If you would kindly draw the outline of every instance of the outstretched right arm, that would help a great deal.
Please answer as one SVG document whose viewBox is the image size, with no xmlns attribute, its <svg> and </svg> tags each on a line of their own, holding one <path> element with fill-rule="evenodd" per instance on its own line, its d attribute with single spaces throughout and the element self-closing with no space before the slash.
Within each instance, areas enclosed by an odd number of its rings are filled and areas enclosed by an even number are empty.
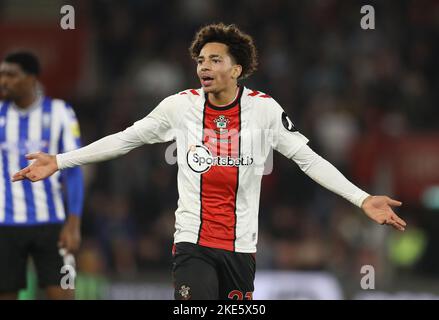
<svg viewBox="0 0 439 320">
<path fill-rule="evenodd" d="M 144 144 L 138 135 L 133 126 L 121 132 L 107 136 L 93 143 L 82 148 L 65 153 L 56 155 L 51 155 L 41 152 L 34 153 L 26 155 L 27 160 L 34 160 L 31 164 L 13 175 L 12 181 L 17 181 L 27 179 L 34 181 L 38 181 L 48 177 L 57 171 L 76 166 L 109 160 L 123 155 L 127 153 L 131 150 Z"/>
<path fill-rule="evenodd" d="M 27 179 L 35 182 L 48 177 L 57 171 L 76 166 L 109 160 L 123 155 L 127 153 L 131 150 L 147 143 L 150 144 L 154 143 L 171 141 L 174 137 L 170 118 L 172 111 L 176 105 L 176 95 L 164 99 L 148 116 L 136 122 L 130 127 L 123 131 L 105 137 L 85 147 L 68 152 L 56 155 L 51 155 L 41 152 L 30 154 L 25 157 L 29 160 L 34 160 L 30 165 L 14 174 L 11 181 L 17 181 Z"/>
</svg>

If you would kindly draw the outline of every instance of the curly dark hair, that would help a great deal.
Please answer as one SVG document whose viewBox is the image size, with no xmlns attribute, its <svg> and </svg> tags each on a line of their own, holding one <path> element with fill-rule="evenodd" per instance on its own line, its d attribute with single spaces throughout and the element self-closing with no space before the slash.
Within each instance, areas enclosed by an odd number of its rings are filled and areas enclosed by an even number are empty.
<svg viewBox="0 0 439 320">
<path fill-rule="evenodd" d="M 223 44 L 227 45 L 229 53 L 237 64 L 242 65 L 242 71 L 239 79 L 243 79 L 248 77 L 256 71 L 258 63 L 257 58 L 257 51 L 253 41 L 252 37 L 238 29 L 238 28 L 235 24 L 227 25 L 221 23 L 216 24 L 212 24 L 202 27 L 196 34 L 189 49 L 192 58 L 195 59 L 198 57 L 201 50 L 206 43 L 213 42 L 223 43 Z"/>
</svg>

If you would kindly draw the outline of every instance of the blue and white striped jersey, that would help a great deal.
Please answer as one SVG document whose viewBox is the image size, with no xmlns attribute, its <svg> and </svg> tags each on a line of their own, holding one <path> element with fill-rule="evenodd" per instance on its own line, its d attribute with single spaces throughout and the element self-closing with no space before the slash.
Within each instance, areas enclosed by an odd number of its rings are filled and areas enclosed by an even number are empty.
<svg viewBox="0 0 439 320">
<path fill-rule="evenodd" d="M 31 106 L 25 110 L 20 110 L 13 102 L 5 101 L 0 101 L 0 147 L 1 151 L 0 164 L 0 225 L 31 225 L 49 223 L 60 223 L 65 220 L 66 214 L 62 186 L 66 184 L 68 197 L 73 201 L 66 200 L 69 212 L 80 215 L 82 210 L 83 192 L 82 174 L 80 170 L 67 174 L 58 172 L 45 180 L 33 183 L 28 180 L 11 183 L 11 176 L 20 169 L 26 167 L 29 163 L 24 155 L 34 152 L 41 151 L 51 154 L 55 154 L 72 150 L 80 147 L 80 137 L 79 126 L 73 109 L 62 100 L 41 97 Z"/>
</svg>

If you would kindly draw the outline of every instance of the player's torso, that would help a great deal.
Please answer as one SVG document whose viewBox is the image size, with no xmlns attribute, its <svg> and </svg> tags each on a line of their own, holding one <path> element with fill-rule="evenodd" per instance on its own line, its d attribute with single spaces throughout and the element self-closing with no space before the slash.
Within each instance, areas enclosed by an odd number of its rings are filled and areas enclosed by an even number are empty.
<svg viewBox="0 0 439 320">
<path fill-rule="evenodd" d="M 25 156 L 29 153 L 40 151 L 48 153 L 56 153 L 59 149 L 61 130 L 61 116 L 56 109 L 56 104 L 64 103 L 60 101 L 53 102 L 49 99 L 42 99 L 26 111 L 21 111 L 10 102 L 0 102 L 0 147 L 1 151 L 0 164 L 1 173 L 0 178 L 0 225 L 31 224 L 62 221 L 64 217 L 64 210 L 60 193 L 59 174 L 40 182 L 34 183 L 27 181 L 11 183 L 11 176 L 16 172 L 29 164 Z M 57 209 L 58 215 L 50 214 Z M 52 205 L 53 210 L 49 209 Z"/>
<path fill-rule="evenodd" d="M 180 197 L 179 211 L 187 213 L 177 217 L 177 234 L 179 226 L 184 229 L 188 224 L 192 224 L 192 231 L 197 233 L 197 243 L 204 245 L 229 250 L 253 252 L 257 234 L 257 220 L 260 186 L 265 161 L 270 150 L 266 120 L 263 114 L 257 110 L 258 104 L 249 96 L 253 91 L 243 90 L 234 102 L 226 106 L 217 107 L 211 104 L 202 96 L 202 92 L 195 91 L 200 95 L 193 100 L 192 105 L 186 106 L 179 118 L 176 133 L 179 174 L 178 180 Z M 195 94 L 189 91 L 185 94 Z"/>
</svg>

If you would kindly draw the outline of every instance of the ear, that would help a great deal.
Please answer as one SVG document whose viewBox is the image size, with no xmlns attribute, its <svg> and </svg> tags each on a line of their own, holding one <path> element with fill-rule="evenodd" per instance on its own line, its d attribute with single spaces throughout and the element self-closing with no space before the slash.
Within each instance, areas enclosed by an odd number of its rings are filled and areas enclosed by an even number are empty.
<svg viewBox="0 0 439 320">
<path fill-rule="evenodd" d="M 234 79 L 238 79 L 240 76 L 242 72 L 242 66 L 240 65 L 234 65 L 232 70 L 232 78 Z"/>
</svg>

